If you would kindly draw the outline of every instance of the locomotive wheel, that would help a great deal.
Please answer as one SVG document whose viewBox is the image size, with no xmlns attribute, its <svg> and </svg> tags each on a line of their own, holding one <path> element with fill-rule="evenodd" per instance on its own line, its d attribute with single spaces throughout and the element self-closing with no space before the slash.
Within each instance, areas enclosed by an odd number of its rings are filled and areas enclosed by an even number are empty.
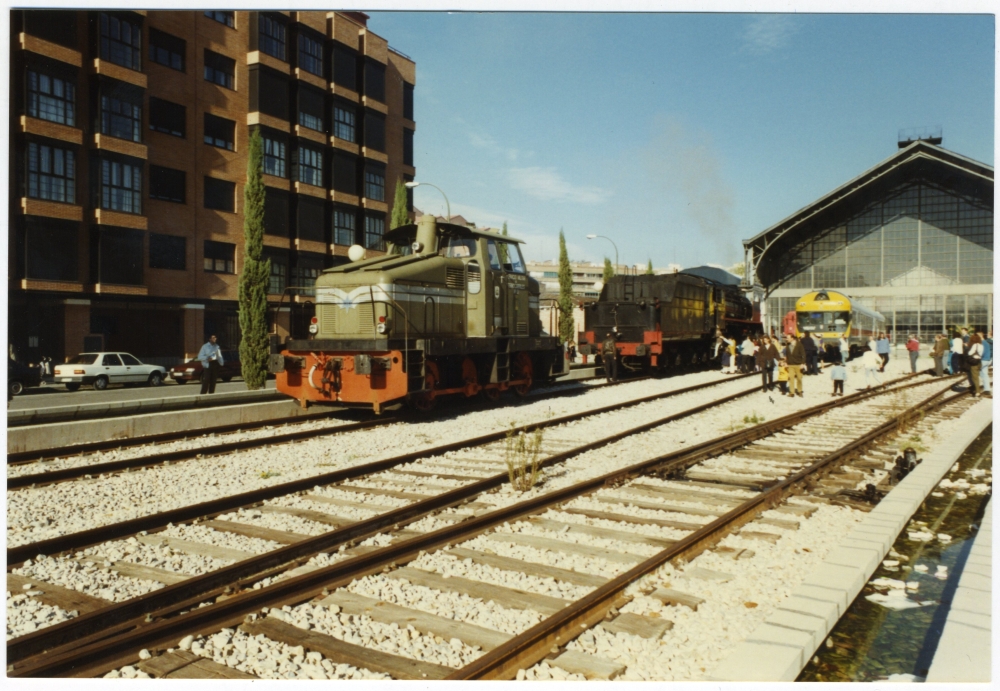
<svg viewBox="0 0 1000 691">
<path fill-rule="evenodd" d="M 470 358 L 464 358 L 462 364 L 462 375 L 465 386 L 465 395 L 469 397 L 473 396 L 480 391 L 481 387 L 478 381 L 478 371 L 474 361 Z"/>
<path fill-rule="evenodd" d="M 414 408 L 421 412 L 430 412 L 435 406 L 436 398 L 434 394 L 439 378 L 439 372 L 437 366 L 431 362 L 425 362 L 425 390 L 416 394 L 411 398 L 411 402 Z"/>
<path fill-rule="evenodd" d="M 514 373 L 513 380 L 526 380 L 526 383 L 515 386 L 514 390 L 516 394 L 523 397 L 528 395 L 533 381 L 533 364 L 529 354 L 521 350 L 516 356 L 514 362 Z"/>
<path fill-rule="evenodd" d="M 491 402 L 495 402 L 499 401 L 502 393 L 499 388 L 486 388 L 482 389 L 482 393 L 486 399 Z"/>
</svg>

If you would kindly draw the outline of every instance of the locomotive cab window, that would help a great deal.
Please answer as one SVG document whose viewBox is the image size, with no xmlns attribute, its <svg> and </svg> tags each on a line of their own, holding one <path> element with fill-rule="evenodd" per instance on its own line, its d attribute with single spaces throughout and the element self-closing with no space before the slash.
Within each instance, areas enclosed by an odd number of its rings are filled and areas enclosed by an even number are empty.
<svg viewBox="0 0 1000 691">
<path fill-rule="evenodd" d="M 505 259 L 504 266 L 505 271 L 521 274 L 527 273 L 521 256 L 518 245 L 514 243 L 502 243 L 501 254 Z"/>
<path fill-rule="evenodd" d="M 487 251 L 490 267 L 492 270 L 502 270 L 502 265 L 500 259 L 500 255 L 497 244 L 494 240 L 487 240 Z"/>
<path fill-rule="evenodd" d="M 468 258 L 474 256 L 476 252 L 476 243 L 474 239 L 470 238 L 444 237 L 441 241 L 439 249 L 439 255 L 443 257 L 454 258 Z"/>
</svg>

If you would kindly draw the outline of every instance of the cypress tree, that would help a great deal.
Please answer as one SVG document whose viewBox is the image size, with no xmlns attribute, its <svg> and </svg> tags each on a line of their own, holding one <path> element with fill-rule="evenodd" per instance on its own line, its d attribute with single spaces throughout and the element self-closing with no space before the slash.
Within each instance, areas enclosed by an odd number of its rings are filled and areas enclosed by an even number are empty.
<svg viewBox="0 0 1000 691">
<path fill-rule="evenodd" d="M 572 289 L 573 280 L 571 267 L 566 246 L 563 230 L 560 228 L 559 241 L 559 264 L 558 275 L 560 288 L 558 302 L 560 312 L 559 323 L 559 335 L 561 342 L 566 342 L 574 339 L 575 323 L 573 313 L 574 303 Z"/>
<path fill-rule="evenodd" d="M 654 273 L 653 266 L 650 258 L 648 261 L 647 268 L 645 273 L 648 275 L 653 275 Z"/>
<path fill-rule="evenodd" d="M 612 264 L 609 258 L 605 257 L 604 262 L 602 281 L 606 284 L 609 279 L 615 275 L 615 269 Z"/>
<path fill-rule="evenodd" d="M 266 381 L 268 354 L 267 292 L 270 273 L 270 260 L 262 260 L 264 225 L 265 188 L 263 182 L 263 146 L 260 132 L 257 128 L 251 135 L 248 154 L 247 180 L 245 188 L 244 211 L 244 233 L 245 247 L 242 271 L 239 278 L 238 294 L 239 304 L 239 321 L 242 333 L 240 352 L 242 374 L 248 390 L 263 388 Z"/>
<path fill-rule="evenodd" d="M 502 227 L 502 233 L 500 233 L 504 236 L 508 236 L 507 222 L 505 220 Z"/>
<path fill-rule="evenodd" d="M 410 223 L 407 207 L 407 200 L 406 189 L 401 179 L 397 178 L 391 219 L 390 222 L 390 230 Z"/>
</svg>

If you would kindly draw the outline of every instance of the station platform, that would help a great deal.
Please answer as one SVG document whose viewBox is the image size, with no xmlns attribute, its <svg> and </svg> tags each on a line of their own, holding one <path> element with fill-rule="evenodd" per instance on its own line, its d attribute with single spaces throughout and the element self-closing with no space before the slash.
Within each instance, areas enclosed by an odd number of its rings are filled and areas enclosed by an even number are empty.
<svg viewBox="0 0 1000 691">
<path fill-rule="evenodd" d="M 992 500 L 986 509 L 972 547 L 962 571 L 958 586 L 951 603 L 945 626 L 926 679 L 927 682 L 980 682 L 987 683 L 991 682 L 992 600 L 991 596 L 992 578 Z"/>
</svg>

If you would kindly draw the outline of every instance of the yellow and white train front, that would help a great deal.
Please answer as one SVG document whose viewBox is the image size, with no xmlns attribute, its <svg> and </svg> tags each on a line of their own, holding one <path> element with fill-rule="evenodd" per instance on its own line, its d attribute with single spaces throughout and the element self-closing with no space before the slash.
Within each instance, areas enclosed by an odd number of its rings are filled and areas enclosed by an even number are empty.
<svg viewBox="0 0 1000 691">
<path fill-rule="evenodd" d="M 846 338 L 853 352 L 859 346 L 866 344 L 870 338 L 885 330 L 885 319 L 880 313 L 859 304 L 846 295 L 833 291 L 822 290 L 808 293 L 796 301 L 796 333 L 800 338 L 806 333 L 819 335 L 823 340 Z"/>
</svg>

